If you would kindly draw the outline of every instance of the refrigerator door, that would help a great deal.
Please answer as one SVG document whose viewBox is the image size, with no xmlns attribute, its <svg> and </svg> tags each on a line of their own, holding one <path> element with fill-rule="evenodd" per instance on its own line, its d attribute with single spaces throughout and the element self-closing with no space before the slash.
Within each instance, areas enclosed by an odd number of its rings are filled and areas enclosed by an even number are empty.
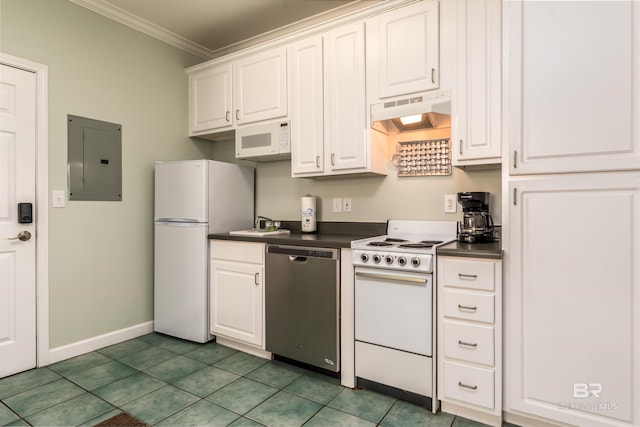
<svg viewBox="0 0 640 427">
<path fill-rule="evenodd" d="M 156 162 L 155 169 L 155 205 L 154 218 L 158 221 L 203 222 L 208 222 L 208 160 L 195 160 L 193 161 L 165 162 Z"/>
<path fill-rule="evenodd" d="M 222 233 L 235 230 L 240 230 L 253 227 L 254 211 L 254 169 L 234 164 L 212 161 L 209 170 L 209 187 L 210 191 L 209 206 L 209 233 Z"/>
<path fill-rule="evenodd" d="M 172 336 L 203 343 L 210 339 L 208 320 L 208 223 L 169 223 L 155 222 L 154 273 L 155 277 L 154 304 L 155 331 Z"/>
</svg>

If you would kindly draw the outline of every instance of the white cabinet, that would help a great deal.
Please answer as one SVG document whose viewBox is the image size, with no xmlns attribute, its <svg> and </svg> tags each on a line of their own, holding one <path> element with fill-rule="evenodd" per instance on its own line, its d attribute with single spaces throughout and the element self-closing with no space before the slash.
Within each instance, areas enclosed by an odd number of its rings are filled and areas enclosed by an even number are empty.
<svg viewBox="0 0 640 427">
<path fill-rule="evenodd" d="M 640 172 L 622 173 L 555 176 L 511 182 L 509 189 L 510 246 L 508 314 L 505 320 L 509 330 L 509 392 L 510 410 L 579 426 L 640 426 L 640 255 Z"/>
<path fill-rule="evenodd" d="M 249 55 L 239 58 L 235 63 L 234 78 L 235 119 L 239 125 L 286 116 L 287 112 L 286 67 L 286 48 L 280 47 Z"/>
<path fill-rule="evenodd" d="M 635 1 L 599 2 L 503 2 L 504 64 L 504 136 L 505 149 L 503 224 L 506 237 L 506 353 L 508 367 L 505 395 L 506 410 L 518 416 L 589 427 L 640 425 L 640 281 L 640 115 L 640 7 Z"/>
<path fill-rule="evenodd" d="M 489 424 L 500 426 L 502 422 L 502 313 L 501 309 L 502 293 L 502 263 L 500 259 L 493 259 L 439 256 L 437 272 L 438 326 L 438 395 L 442 402 L 442 410 Z"/>
<path fill-rule="evenodd" d="M 510 174 L 556 173 L 634 169 L 640 169 L 640 125 L 637 118 L 640 113 L 640 7 L 636 1 L 584 1 L 548 2 L 527 1 L 523 2 L 504 2 L 505 59 L 505 108 L 508 113 L 505 118 L 505 139 L 510 144 L 508 157 Z"/>
<path fill-rule="evenodd" d="M 416 4 L 385 13 L 369 21 L 369 27 L 367 36 L 368 68 L 372 85 L 375 85 L 371 93 L 377 93 L 377 100 L 370 100 L 376 102 L 381 99 L 439 88 L 439 1 L 423 1 Z"/>
<path fill-rule="evenodd" d="M 291 108 L 290 116 L 291 120 L 291 147 L 292 176 L 298 176 L 322 174 L 324 170 L 324 133 L 323 52 L 323 36 L 318 36 L 290 44 L 288 48 L 289 104 Z"/>
<path fill-rule="evenodd" d="M 292 159 L 292 176 L 297 177 L 368 173 L 386 174 L 386 146 L 376 141 L 369 141 L 366 108 L 365 85 L 365 24 L 361 22 L 334 29 L 322 35 L 288 45 L 290 88 Z"/>
<path fill-rule="evenodd" d="M 232 126 L 233 122 L 232 109 L 232 63 L 223 63 L 200 69 L 189 74 L 189 124 L 191 136 L 216 129 L 223 130 Z"/>
<path fill-rule="evenodd" d="M 453 162 L 454 166 L 463 166 L 483 164 L 496 164 L 501 162 L 501 26 L 501 0 L 461 0 L 456 2 L 457 14 L 456 82 L 454 94 L 452 129 Z"/>
<path fill-rule="evenodd" d="M 189 76 L 189 136 L 205 136 L 232 129 L 240 125 L 287 116 L 287 105 L 286 50 L 283 46 L 221 60 L 214 60 L 186 69 Z"/>
<path fill-rule="evenodd" d="M 264 243 L 259 243 L 211 240 L 210 297 L 210 323 L 211 333 L 219 339 L 227 339 L 264 350 L 265 346 L 264 337 Z"/>
</svg>

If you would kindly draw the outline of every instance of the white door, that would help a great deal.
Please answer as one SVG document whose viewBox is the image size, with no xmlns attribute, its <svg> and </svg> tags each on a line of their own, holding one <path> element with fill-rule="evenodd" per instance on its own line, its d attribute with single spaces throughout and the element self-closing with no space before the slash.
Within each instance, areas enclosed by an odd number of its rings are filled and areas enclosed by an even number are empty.
<svg viewBox="0 0 640 427">
<path fill-rule="evenodd" d="M 367 166 L 366 110 L 365 91 L 365 30 L 364 23 L 358 23 L 353 25 L 336 29 L 330 32 L 325 38 L 325 88 L 325 140 L 329 146 L 330 170 L 335 171 L 363 168 Z"/>
<path fill-rule="evenodd" d="M 35 203 L 35 195 L 36 75 L 32 73 L 0 64 L 0 361 L 0 377 L 26 370 L 36 366 L 36 342 L 35 219 L 29 224 L 18 224 L 18 203 Z M 23 239 L 13 239 L 21 234 Z"/>
<path fill-rule="evenodd" d="M 291 124 L 292 161 L 291 165 L 293 176 L 301 176 L 322 174 L 324 167 L 324 143 L 323 82 L 323 40 L 321 36 L 317 36 L 289 45 L 287 53 L 288 57 L 289 97 Z"/>
<path fill-rule="evenodd" d="M 287 112 L 286 65 L 286 47 L 281 47 L 241 58 L 235 64 L 233 84 L 234 85 L 235 117 L 238 124 L 244 124 L 286 116 Z"/>
<path fill-rule="evenodd" d="M 232 91 L 232 63 L 226 63 L 219 66 L 204 69 L 189 75 L 190 117 L 190 130 L 192 134 L 197 134 L 214 129 L 219 129 L 232 126 L 233 122 Z"/>
<path fill-rule="evenodd" d="M 640 426 L 640 335 L 637 330 L 640 323 L 640 257 L 640 173 L 634 173 L 576 175 L 512 182 L 510 186 L 511 198 L 509 205 L 510 228 L 509 299 L 506 306 L 510 312 L 505 319 L 508 324 L 510 409 L 578 426 Z"/>
<path fill-rule="evenodd" d="M 263 321 L 263 270 L 261 265 L 237 263 L 217 260 L 212 260 L 211 265 L 210 314 L 211 332 L 217 335 L 236 339 L 259 346 L 263 344 Z"/>
<path fill-rule="evenodd" d="M 640 5 L 637 1 L 508 1 L 503 3 L 505 80 L 505 139 L 510 145 L 509 164 L 510 174 L 555 173 L 633 169 L 640 169 L 640 137 L 638 115 L 640 107 Z"/>
</svg>

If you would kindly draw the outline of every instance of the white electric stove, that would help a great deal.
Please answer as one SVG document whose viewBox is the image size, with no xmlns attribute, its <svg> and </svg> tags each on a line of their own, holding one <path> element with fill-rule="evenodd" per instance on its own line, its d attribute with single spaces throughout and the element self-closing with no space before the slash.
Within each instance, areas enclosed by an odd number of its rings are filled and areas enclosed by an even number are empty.
<svg viewBox="0 0 640 427">
<path fill-rule="evenodd" d="M 453 221 L 423 221 L 389 220 L 386 235 L 354 241 L 351 245 L 355 270 L 355 307 L 356 375 L 358 383 L 367 386 L 381 385 L 412 396 L 423 402 L 435 412 L 437 408 L 434 355 L 435 341 L 435 290 L 434 281 L 436 265 L 435 259 L 437 247 L 456 240 L 457 223 Z"/>
</svg>

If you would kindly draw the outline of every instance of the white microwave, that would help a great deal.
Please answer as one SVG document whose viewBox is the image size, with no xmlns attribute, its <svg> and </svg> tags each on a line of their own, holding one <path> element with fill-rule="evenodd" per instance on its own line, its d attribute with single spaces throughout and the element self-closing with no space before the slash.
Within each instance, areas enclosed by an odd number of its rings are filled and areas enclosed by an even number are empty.
<svg viewBox="0 0 640 427">
<path fill-rule="evenodd" d="M 291 158 L 290 129 L 290 121 L 279 121 L 263 124 L 243 126 L 235 130 L 235 138 L 236 158 L 258 161 L 265 161 L 287 159 Z"/>
</svg>

